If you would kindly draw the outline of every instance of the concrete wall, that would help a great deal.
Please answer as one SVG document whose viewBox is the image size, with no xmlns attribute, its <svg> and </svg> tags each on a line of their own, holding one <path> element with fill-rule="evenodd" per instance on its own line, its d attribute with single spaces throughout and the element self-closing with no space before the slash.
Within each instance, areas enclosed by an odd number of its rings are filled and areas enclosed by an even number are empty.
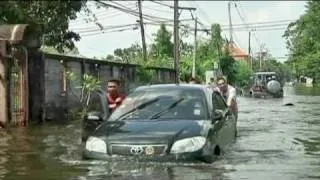
<svg viewBox="0 0 320 180">
<path fill-rule="evenodd" d="M 131 90 L 140 85 L 147 84 L 144 82 L 138 82 L 136 75 L 136 71 L 137 65 L 117 63 L 91 59 L 71 57 L 51 54 L 44 54 L 44 111 L 44 119 L 64 119 L 67 111 L 80 106 L 79 102 L 78 102 L 81 90 L 79 87 L 81 86 L 81 81 L 75 82 L 67 82 L 67 91 L 63 93 L 64 71 L 68 69 L 80 76 L 85 73 L 93 74 L 101 80 L 103 89 L 105 89 L 108 80 L 112 78 L 119 78 L 122 82 L 122 91 L 126 93 Z M 153 74 L 153 82 L 149 83 L 173 83 L 174 81 L 175 73 L 173 69 L 161 68 L 150 68 Z"/>
</svg>

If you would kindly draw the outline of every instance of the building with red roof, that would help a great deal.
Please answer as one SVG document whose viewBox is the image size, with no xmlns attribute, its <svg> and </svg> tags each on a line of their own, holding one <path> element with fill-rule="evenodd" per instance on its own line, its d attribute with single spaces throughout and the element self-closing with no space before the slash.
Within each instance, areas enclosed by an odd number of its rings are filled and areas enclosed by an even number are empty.
<svg viewBox="0 0 320 180">
<path fill-rule="evenodd" d="M 249 57 L 248 53 L 247 53 L 242 49 L 238 47 L 236 47 L 233 43 L 229 43 L 228 48 L 228 50 L 231 56 L 237 61 L 243 61 L 247 63 L 249 66 Z"/>
</svg>

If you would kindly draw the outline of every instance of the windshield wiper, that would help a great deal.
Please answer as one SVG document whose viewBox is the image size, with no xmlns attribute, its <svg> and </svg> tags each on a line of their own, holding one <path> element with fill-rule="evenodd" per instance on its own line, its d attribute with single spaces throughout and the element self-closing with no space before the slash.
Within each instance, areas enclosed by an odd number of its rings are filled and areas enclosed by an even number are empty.
<svg viewBox="0 0 320 180">
<path fill-rule="evenodd" d="M 164 114 L 171 110 L 173 108 L 177 106 L 180 102 L 184 100 L 184 98 L 181 98 L 179 99 L 166 108 L 157 113 L 156 113 L 149 118 L 150 119 L 156 119 L 160 117 Z"/>
<path fill-rule="evenodd" d="M 134 108 L 120 116 L 121 117 L 117 118 L 117 120 L 121 120 L 125 119 L 134 112 L 139 109 L 142 109 L 151 104 L 159 100 L 159 98 L 156 98 L 149 100 L 140 104 Z"/>
</svg>

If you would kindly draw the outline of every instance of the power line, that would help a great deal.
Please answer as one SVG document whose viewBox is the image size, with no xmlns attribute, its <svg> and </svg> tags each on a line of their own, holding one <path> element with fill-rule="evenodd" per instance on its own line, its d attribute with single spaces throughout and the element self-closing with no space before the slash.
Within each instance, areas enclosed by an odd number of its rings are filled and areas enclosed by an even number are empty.
<svg viewBox="0 0 320 180">
<path fill-rule="evenodd" d="M 256 29 L 254 32 L 253 30 L 253 35 L 258 44 L 260 48 L 260 56 L 261 54 L 262 48 L 265 50 L 269 50 L 265 47 L 265 43 L 262 43 L 257 37 L 255 31 L 256 33 Z M 235 4 L 235 7 L 240 18 L 243 23 L 245 24 L 245 19 L 242 17 L 240 12 L 237 6 L 237 3 L 233 3 Z M 250 31 L 249 27 L 250 28 L 248 24 L 247 27 L 249 31 Z M 261 60 L 260 62 L 260 69 L 261 67 Z"/>
<path fill-rule="evenodd" d="M 285 24 L 289 24 L 289 23 L 297 20 L 279 20 L 275 21 L 271 21 L 257 22 L 246 23 L 238 24 L 233 24 L 233 26 L 241 26 L 256 25 L 270 24 L 277 23 L 283 23 L 288 22 Z M 220 25 L 223 26 L 229 26 L 227 25 Z"/>
<path fill-rule="evenodd" d="M 173 6 L 162 3 L 154 1 L 155 0 L 150 0 L 151 2 L 164 6 L 171 8 L 173 8 Z"/>
<path fill-rule="evenodd" d="M 235 29 L 241 30 L 243 29 L 247 29 L 245 30 L 252 29 L 264 28 L 271 27 L 280 27 L 284 26 L 282 27 L 287 27 L 288 24 L 270 24 L 268 25 L 259 25 L 255 26 L 241 27 L 236 27 L 232 29 Z M 229 30 L 228 26 L 227 28 L 221 28 L 224 30 Z M 209 29 L 207 26 L 205 29 Z"/>
<path fill-rule="evenodd" d="M 121 28 L 126 27 L 135 27 L 137 26 L 136 22 L 135 24 L 128 24 L 116 25 L 104 26 L 101 28 L 80 28 L 70 29 L 77 32 L 78 33 L 82 33 L 99 32 L 103 32 L 105 30 L 109 30 Z M 156 22 L 144 22 L 144 25 L 153 25 L 160 26 L 162 24 L 169 26 L 173 26 L 173 24 L 171 24 L 165 23 L 169 21 L 160 21 Z M 183 19 L 180 21 L 189 21 L 192 19 Z M 181 24 L 179 25 L 184 26 L 186 26 L 187 25 Z M 136 21 L 139 22 L 139 20 Z"/>
<path fill-rule="evenodd" d="M 72 26 L 78 26 L 76 27 L 83 26 L 88 26 L 90 24 L 95 23 L 94 26 L 90 26 L 85 28 L 93 27 L 91 28 L 95 28 L 97 27 L 96 23 L 101 23 L 98 21 L 102 21 L 99 19 L 108 19 L 122 15 L 121 14 L 121 12 L 117 12 L 119 13 L 115 13 L 110 15 L 100 16 L 96 17 L 96 21 L 90 20 L 88 20 L 82 19 L 82 23 L 81 21 L 71 22 Z"/>
<path fill-rule="evenodd" d="M 119 10 L 113 9 L 116 11 L 112 11 L 112 9 L 110 10 L 109 8 L 107 11 L 103 10 L 105 11 L 100 11 L 92 14 L 97 18 L 101 18 L 101 17 L 105 18 L 109 17 L 108 18 L 116 16 L 122 13 L 118 11 Z M 86 21 L 87 17 L 84 18 L 73 20 L 74 24 L 76 22 L 82 21 Z M 130 5 L 126 6 L 130 8 L 131 8 L 135 6 L 136 5 L 132 6 L 132 4 Z M 111 15 L 109 16 L 104 16 L 106 15 Z"/>
<path fill-rule="evenodd" d="M 250 27 L 249 26 L 245 21 L 246 20 L 242 17 L 240 12 L 238 8 L 237 9 L 237 5 L 235 2 L 235 7 L 237 11 L 238 15 L 243 23 L 245 24 L 248 29 L 248 31 L 250 31 Z M 261 43 L 256 36 L 255 33 L 253 34 L 255 39 L 260 46 L 261 44 Z"/>
<path fill-rule="evenodd" d="M 160 17 L 152 16 L 153 15 L 148 15 L 144 13 L 143 15 L 143 19 L 144 18 L 148 17 L 152 19 L 156 18 L 164 20 L 168 20 L 170 19 Z M 128 8 L 124 6 L 119 3 L 115 2 L 112 2 L 115 4 L 119 6 L 122 6 L 125 10 L 133 12 L 137 14 L 139 18 L 139 12 L 136 12 L 131 9 L 128 9 Z"/>
<path fill-rule="evenodd" d="M 110 4 L 97 0 L 94 1 L 101 3 L 100 4 L 106 7 L 110 7 L 116 9 L 118 9 L 120 11 L 133 15 L 137 17 L 139 17 L 139 13 L 130 9 L 124 8 L 123 8 Z M 151 20 L 158 19 L 165 20 L 169 20 L 169 19 L 153 16 L 144 14 L 143 16 L 144 16 L 143 18 Z"/>
<path fill-rule="evenodd" d="M 270 23 L 274 23 L 283 22 L 294 21 L 292 20 L 281 20 L 277 21 L 272 21 L 260 22 L 252 23 L 240 24 L 236 24 L 236 26 L 240 26 L 247 25 L 247 28 L 249 24 L 261 24 L 261 26 L 253 26 L 250 28 L 254 29 L 255 28 L 270 27 L 275 26 L 273 27 L 280 26 L 286 26 L 289 24 L 269 24 Z M 74 30 L 81 30 L 93 28 L 95 28 L 98 26 L 93 26 L 89 27 L 81 28 L 77 28 Z M 155 22 L 162 23 L 170 22 L 173 20 L 159 21 L 154 20 L 151 22 Z M 182 19 L 184 20 L 179 20 L 182 21 L 192 21 L 192 19 Z M 81 24 L 75 24 L 72 26 L 78 26 L 83 25 Z M 112 16 L 103 16 L 103 18 L 110 17 Z M 246 28 L 244 27 L 235 27 L 238 28 Z M 264 25 L 263 27 L 263 24 L 268 24 L 270 25 Z M 242 29 L 237 29 L 240 31 L 242 31 Z M 220 26 L 223 27 L 227 25 L 225 25 Z M 210 27 L 206 27 L 204 29 L 208 28 Z M 88 24 L 89 23 L 85 23 L 83 24 Z M 200 25 L 204 26 L 203 24 Z"/>
<path fill-rule="evenodd" d="M 78 32 L 79 33 L 93 32 L 107 30 L 121 28 L 131 26 L 135 26 L 138 24 L 123 24 L 125 25 L 121 25 L 107 26 L 102 27 L 104 28 L 98 29 L 91 29 L 87 28 L 79 29 L 71 29 Z"/>
<path fill-rule="evenodd" d="M 279 24 L 277 25 L 272 25 L 256 26 L 255 26 L 250 27 L 256 31 L 266 30 L 271 29 L 269 30 L 276 29 L 283 29 L 283 31 L 286 27 L 285 24 Z M 248 31 L 248 29 L 244 27 L 239 27 L 237 28 L 233 28 L 233 30 L 238 31 Z M 210 33 L 211 29 L 209 28 L 204 28 L 202 29 L 197 29 L 200 31 L 209 31 Z M 228 28 L 222 28 L 220 29 L 226 31 L 230 29 Z M 190 30 L 194 30 L 193 26 L 192 28 L 191 26 Z"/>
<path fill-rule="evenodd" d="M 136 26 L 136 24 L 126 24 L 122 25 L 118 25 L 102 26 L 102 28 L 91 27 L 81 28 L 75 28 L 71 30 L 77 31 L 81 32 L 79 33 L 88 32 L 92 32 L 106 30 L 113 29 L 130 26 Z M 287 26 L 287 24 L 268 24 L 270 25 L 252 26 L 251 29 L 255 29 L 256 31 L 260 31 L 279 30 L 285 30 L 285 29 Z M 173 24 L 171 24 L 167 23 L 172 21 L 155 21 L 149 22 L 147 21 L 143 23 L 147 25 L 154 25 L 158 26 L 162 24 L 169 26 L 173 26 Z M 236 31 L 247 31 L 247 28 L 243 27 L 238 27 L 236 28 L 232 28 Z M 209 28 L 202 28 L 204 29 L 199 29 L 199 31 L 211 31 L 211 29 Z M 184 21 L 192 21 L 192 19 L 183 19 L 179 21 L 181 22 Z M 228 30 L 230 29 L 228 28 L 220 28 L 225 31 Z M 183 26 L 187 26 L 189 25 L 183 24 L 180 25 Z M 191 30 L 195 30 L 193 29 L 191 27 Z"/>
<path fill-rule="evenodd" d="M 172 13 L 172 10 L 171 12 L 169 11 L 162 10 L 154 8 L 151 8 L 147 6 L 145 6 L 144 9 L 148 9 L 149 10 L 161 12 L 166 13 Z"/>
<path fill-rule="evenodd" d="M 108 33 L 117 32 L 121 32 L 129 30 L 137 30 L 138 28 L 139 27 L 136 27 L 132 28 L 125 28 L 116 30 L 112 30 L 105 32 L 86 34 L 81 35 L 81 37 L 86 37 L 98 35 L 102 35 Z"/>
<path fill-rule="evenodd" d="M 173 22 L 173 20 L 161 21 L 153 20 L 152 22 L 156 23 L 160 23 Z M 185 18 L 186 19 L 179 19 L 179 23 L 180 22 L 193 21 L 193 19 L 189 19 Z"/>
<path fill-rule="evenodd" d="M 154 1 L 155 0 L 150 0 L 151 2 L 161 5 L 168 7 L 173 9 L 174 7 L 173 6 L 158 2 Z M 183 10 L 196 10 L 196 8 L 190 7 L 185 7 L 179 6 L 178 9 Z"/>
<path fill-rule="evenodd" d="M 113 3 L 123 8 L 130 10 L 133 10 L 127 7 L 129 6 L 125 6 L 121 4 L 111 0 L 108 1 L 112 3 Z M 134 6 L 136 6 L 136 3 L 134 3 Z"/>
<path fill-rule="evenodd" d="M 205 19 L 208 20 L 207 22 L 211 23 L 212 21 L 208 14 L 200 8 L 200 7 L 197 3 L 196 1 L 192 1 L 193 3 L 197 8 L 197 10 L 200 10 L 198 12 L 202 14 L 203 16 L 204 14 Z"/>
<path fill-rule="evenodd" d="M 118 5 L 119 6 L 124 7 L 123 9 L 116 8 L 114 9 L 119 10 L 123 12 L 124 12 L 125 6 L 122 5 L 118 3 L 114 2 L 112 2 Z M 133 12 L 133 14 L 131 13 L 129 14 L 135 15 L 136 17 L 138 12 L 135 12 L 131 9 L 126 9 L 125 11 L 126 12 Z M 150 21 L 156 21 L 156 18 L 160 18 L 159 17 L 154 18 L 155 16 L 146 15 L 149 17 L 151 17 L 147 19 Z M 96 26 L 94 26 L 89 28 L 82 28 L 76 29 L 78 30 L 82 29 L 81 30 L 87 29 L 85 30 L 89 29 L 88 30 L 90 29 L 91 30 L 90 28 L 96 28 Z M 163 18 L 160 19 L 165 19 L 161 22 L 163 22 L 174 21 L 169 19 Z M 76 24 L 73 26 L 78 26 L 82 24 Z M 99 18 L 102 16 L 98 17 Z M 107 5 L 109 5 L 108 3 Z M 152 17 L 152 19 L 150 18 Z M 87 24 L 86 22 L 85 24 Z M 98 28 L 97 30 L 99 30 Z"/>
</svg>

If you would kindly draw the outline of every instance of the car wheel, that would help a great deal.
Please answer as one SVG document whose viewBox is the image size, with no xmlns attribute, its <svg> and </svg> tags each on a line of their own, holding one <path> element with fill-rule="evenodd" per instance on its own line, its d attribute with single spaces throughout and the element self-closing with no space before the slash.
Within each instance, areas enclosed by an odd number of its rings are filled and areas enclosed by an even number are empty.
<svg viewBox="0 0 320 180">
<path fill-rule="evenodd" d="M 235 128 L 235 136 L 236 138 L 238 134 L 237 123 L 236 121 Z"/>
<path fill-rule="evenodd" d="M 218 156 L 220 155 L 221 151 L 219 146 L 216 146 L 211 155 L 209 155 L 203 156 L 201 160 L 206 163 L 209 163 L 210 164 L 217 160 Z"/>
</svg>

